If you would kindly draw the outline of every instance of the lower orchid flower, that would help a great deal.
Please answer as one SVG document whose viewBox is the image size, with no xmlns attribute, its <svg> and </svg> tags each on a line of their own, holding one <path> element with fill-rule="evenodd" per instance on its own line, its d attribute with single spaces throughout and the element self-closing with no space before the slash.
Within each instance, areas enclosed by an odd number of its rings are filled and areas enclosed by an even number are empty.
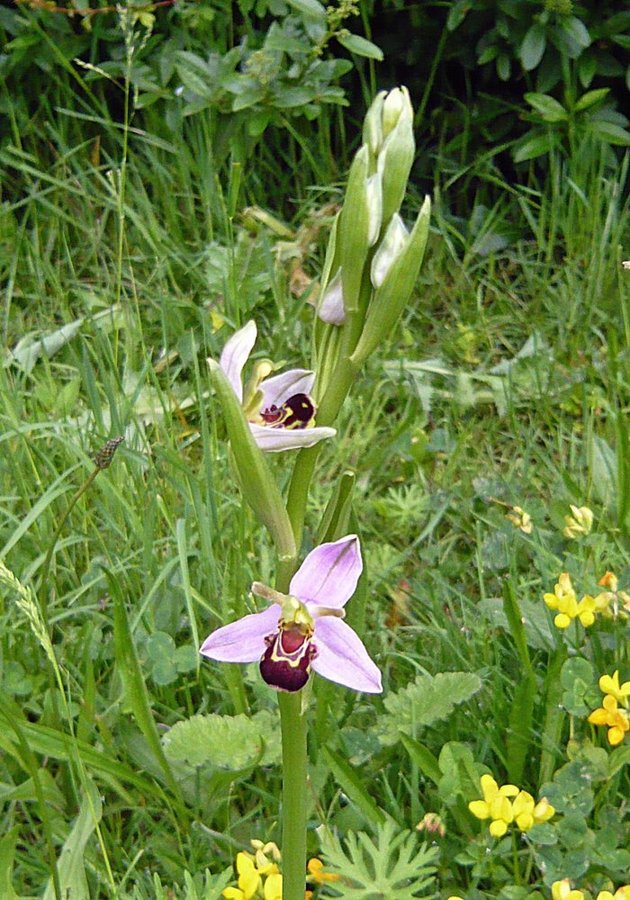
<svg viewBox="0 0 630 900">
<path fill-rule="evenodd" d="M 316 406 L 310 394 L 315 380 L 315 372 L 302 369 L 293 369 L 272 377 L 273 365 L 269 360 L 261 360 L 256 364 L 253 374 L 243 388 L 242 372 L 255 344 L 257 333 L 256 323 L 252 320 L 232 335 L 224 347 L 220 359 L 220 365 L 243 407 L 244 412 L 257 445 L 264 451 L 275 452 L 294 448 L 309 447 L 321 440 L 336 435 L 335 428 L 315 426 Z"/>
<path fill-rule="evenodd" d="M 257 582 L 252 585 L 252 593 L 272 602 L 266 610 L 246 616 L 213 632 L 203 643 L 200 652 L 205 656 L 218 661 L 244 663 L 259 661 L 263 680 L 279 690 L 291 692 L 300 690 L 308 681 L 311 669 L 324 678 L 358 691 L 379 694 L 382 690 L 380 671 L 371 659 L 358 635 L 344 621 L 344 606 L 354 593 L 362 568 L 359 538 L 355 535 L 349 535 L 334 542 L 322 544 L 309 553 L 291 581 L 288 596 Z"/>
</svg>

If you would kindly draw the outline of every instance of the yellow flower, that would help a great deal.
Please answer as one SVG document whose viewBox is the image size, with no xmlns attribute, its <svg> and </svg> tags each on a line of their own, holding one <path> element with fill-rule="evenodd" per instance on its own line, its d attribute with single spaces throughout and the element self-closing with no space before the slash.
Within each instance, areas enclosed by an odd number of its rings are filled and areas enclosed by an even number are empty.
<svg viewBox="0 0 630 900">
<path fill-rule="evenodd" d="M 584 900 L 584 895 L 582 891 L 571 889 L 570 880 L 568 878 L 554 882 L 551 889 L 552 893 L 552 900 Z"/>
<path fill-rule="evenodd" d="M 630 718 L 625 709 L 618 709 L 618 702 L 615 696 L 611 694 L 606 694 L 602 702 L 602 707 L 595 710 L 589 715 L 588 720 L 591 724 L 608 726 L 609 730 L 607 736 L 607 738 L 611 746 L 615 746 L 623 741 L 626 732 L 630 730 Z"/>
<path fill-rule="evenodd" d="M 537 805 L 530 793 L 521 790 L 512 803 L 514 820 L 520 831 L 525 832 L 529 830 L 532 826 L 547 821 L 556 813 L 554 808 L 544 797 Z"/>
<path fill-rule="evenodd" d="M 564 517 L 565 526 L 563 533 L 565 537 L 572 539 L 588 535 L 592 529 L 593 521 L 593 512 L 587 507 L 577 507 L 571 504 L 570 507 L 572 515 L 568 515 Z"/>
<path fill-rule="evenodd" d="M 554 593 L 545 593 L 543 597 L 544 601 L 550 609 L 558 610 L 558 613 L 554 619 L 554 623 L 557 628 L 564 629 L 570 625 L 572 620 L 577 618 L 585 628 L 593 624 L 598 607 L 596 599 L 587 594 L 578 602 L 568 573 L 562 573 L 554 587 Z"/>
<path fill-rule="evenodd" d="M 323 862 L 317 858 L 312 858 L 308 861 L 307 868 L 311 880 L 317 884 L 323 884 L 327 882 L 334 882 L 340 879 L 339 873 L 325 872 Z"/>
<path fill-rule="evenodd" d="M 533 529 L 533 522 L 529 513 L 528 513 L 518 506 L 513 506 L 506 514 L 506 518 L 516 527 L 526 534 L 530 534 Z"/>
<path fill-rule="evenodd" d="M 609 891 L 605 890 L 598 893 L 597 900 L 630 900 L 630 885 L 627 885 L 620 887 L 615 891 L 614 895 Z"/>
<path fill-rule="evenodd" d="M 514 818 L 512 804 L 509 798 L 518 795 L 519 789 L 514 785 L 509 784 L 499 787 L 494 778 L 488 774 L 481 775 L 480 783 L 484 800 L 471 801 L 468 805 L 470 810 L 474 816 L 482 820 L 490 818 L 494 821 L 490 822 L 489 831 L 493 837 L 500 837 L 504 835 Z"/>
<path fill-rule="evenodd" d="M 269 875 L 266 879 L 264 886 L 264 900 L 282 900 L 282 875 L 276 872 Z"/>
<path fill-rule="evenodd" d="M 625 707 L 627 708 L 628 704 L 628 698 L 630 695 L 630 681 L 624 682 L 621 686 L 619 682 L 619 673 L 617 669 L 612 676 L 604 674 L 599 680 L 599 686 L 602 692 L 613 697 Z"/>
</svg>

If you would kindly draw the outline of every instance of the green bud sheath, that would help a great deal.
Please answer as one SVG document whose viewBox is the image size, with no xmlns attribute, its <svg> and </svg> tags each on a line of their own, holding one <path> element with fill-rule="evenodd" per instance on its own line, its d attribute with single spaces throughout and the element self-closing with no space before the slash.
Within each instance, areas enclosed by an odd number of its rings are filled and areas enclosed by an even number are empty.
<svg viewBox="0 0 630 900">
<path fill-rule="evenodd" d="M 384 142 L 378 157 L 378 168 L 382 178 L 383 206 L 382 214 L 383 218 L 383 225 L 387 225 L 393 214 L 399 211 L 406 189 L 409 175 L 415 154 L 415 142 L 413 134 L 413 125 L 412 114 L 400 116 L 396 125 Z"/>
<path fill-rule="evenodd" d="M 363 331 L 354 352 L 350 358 L 351 362 L 358 367 L 377 348 L 388 335 L 398 320 L 411 295 L 423 258 L 429 231 L 431 204 L 427 195 L 407 242 L 389 268 L 381 286 L 376 290 L 368 311 Z"/>
<path fill-rule="evenodd" d="M 340 262 L 342 269 L 343 293 L 346 313 L 357 312 L 358 302 L 363 269 L 369 251 L 370 219 L 370 208 L 368 200 L 368 172 L 369 150 L 364 144 L 356 154 L 350 170 L 345 200 L 340 217 L 337 236 Z"/>
<path fill-rule="evenodd" d="M 222 407 L 233 456 L 237 476 L 243 495 L 258 517 L 268 528 L 274 540 L 280 557 L 295 557 L 296 549 L 293 534 L 280 491 L 267 463 L 264 455 L 255 442 L 240 403 L 230 383 L 218 363 L 209 358 L 208 363 L 213 384 Z"/>
</svg>

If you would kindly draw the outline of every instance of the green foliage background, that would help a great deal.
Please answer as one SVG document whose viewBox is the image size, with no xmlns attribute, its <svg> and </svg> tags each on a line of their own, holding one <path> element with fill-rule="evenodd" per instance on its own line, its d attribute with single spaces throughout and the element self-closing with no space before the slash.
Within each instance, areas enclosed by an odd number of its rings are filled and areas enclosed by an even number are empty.
<svg viewBox="0 0 630 900">
<path fill-rule="evenodd" d="M 362 537 L 368 575 L 354 600 L 357 627 L 385 675 L 385 697 L 365 700 L 326 683 L 315 683 L 311 735 L 312 822 L 332 830 L 309 833 L 309 848 L 356 881 L 320 889 L 320 896 L 364 896 L 377 871 L 390 896 L 548 897 L 552 880 L 567 877 L 591 892 L 621 884 L 628 870 L 628 746 L 613 749 L 585 717 L 601 700 L 596 679 L 617 669 L 628 679 L 628 621 L 621 616 L 560 635 L 540 597 L 565 570 L 585 594 L 609 568 L 629 591 L 630 470 L 628 408 L 630 393 L 629 241 L 627 128 L 630 15 L 613 3 L 476 2 L 340 4 L 327 13 L 315 0 L 193 3 L 76 16 L 31 3 L 1 7 L 0 276 L 0 558 L 5 564 L 0 593 L 0 817 L 0 896 L 53 896 L 69 886 L 77 897 L 217 897 L 232 877 L 232 861 L 250 838 L 277 839 L 278 764 L 275 699 L 251 669 L 201 662 L 197 647 L 209 630 L 246 612 L 251 580 L 272 581 L 274 562 L 267 539 L 238 495 L 206 369 L 236 325 L 256 316 L 261 352 L 297 365 L 307 365 L 312 305 L 328 232 L 366 108 L 375 90 L 406 82 L 415 101 L 418 150 L 406 212 L 411 220 L 428 190 L 435 211 L 426 263 L 396 338 L 371 363 L 341 415 L 338 441 L 323 453 L 304 551 L 309 550 L 341 475 L 353 472 L 352 517 Z M 553 800 L 559 816 L 521 842 L 493 841 L 468 811 L 483 771 Z M 125 434 L 114 460 L 65 515 L 105 439 Z M 596 526 L 585 539 L 570 542 L 561 532 L 570 503 L 592 506 Z M 429 812 L 439 813 L 447 830 L 426 848 L 414 827 Z M 513 504 L 531 513 L 535 530 L 527 536 L 504 517 Z"/>
</svg>

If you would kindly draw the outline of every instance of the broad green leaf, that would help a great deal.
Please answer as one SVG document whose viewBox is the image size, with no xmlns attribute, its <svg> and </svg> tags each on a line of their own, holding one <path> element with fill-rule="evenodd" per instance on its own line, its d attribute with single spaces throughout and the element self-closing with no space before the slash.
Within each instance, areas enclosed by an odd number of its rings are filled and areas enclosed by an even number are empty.
<svg viewBox="0 0 630 900">
<path fill-rule="evenodd" d="M 351 34 L 345 35 L 338 35 L 337 40 L 347 50 L 359 56 L 382 61 L 384 57 L 383 52 L 377 45 L 359 35 Z"/>
<path fill-rule="evenodd" d="M 326 8 L 317 0 L 287 0 L 289 5 L 306 17 L 319 20 L 324 24 L 326 20 Z"/>
<path fill-rule="evenodd" d="M 589 122 L 589 128 L 590 132 L 607 143 L 616 146 L 630 146 L 630 132 L 619 125 L 615 123 L 599 120 Z"/>
<path fill-rule="evenodd" d="M 536 22 L 527 31 L 521 44 L 519 51 L 521 62 L 525 71 L 530 71 L 537 67 L 541 60 L 546 47 L 546 29 L 541 23 Z"/>
<path fill-rule="evenodd" d="M 232 111 L 237 112 L 252 107 L 264 100 L 265 94 L 265 89 L 259 85 L 245 87 L 236 94 L 232 103 Z"/>
<path fill-rule="evenodd" d="M 524 95 L 524 99 L 541 115 L 546 122 L 554 123 L 568 120 L 568 112 L 557 100 L 549 95 L 535 92 L 529 92 Z"/>
<path fill-rule="evenodd" d="M 471 0 L 456 0 L 456 2 L 450 6 L 447 19 L 447 29 L 450 31 L 454 31 L 465 19 L 472 6 Z"/>
<path fill-rule="evenodd" d="M 557 142 L 556 136 L 550 132 L 546 132 L 534 131 L 518 144 L 513 152 L 513 158 L 515 163 L 528 161 L 549 153 L 555 146 Z"/>
<path fill-rule="evenodd" d="M 472 751 L 469 746 L 453 740 L 443 745 L 439 755 L 439 766 L 442 773 L 438 786 L 439 793 L 445 803 L 449 806 L 454 806 L 462 796 L 466 801 L 481 795 L 480 780 L 482 768 L 475 761 Z"/>
<path fill-rule="evenodd" d="M 90 896 L 85 870 L 84 855 L 86 845 L 101 818 L 102 806 L 98 790 L 91 781 L 85 781 L 87 792 L 82 801 L 79 812 L 71 831 L 63 845 L 57 865 L 62 896 L 67 896 L 75 900 L 89 900 Z M 55 896 L 52 878 L 50 878 L 42 900 L 54 900 Z"/>
<path fill-rule="evenodd" d="M 185 762 L 192 766 L 210 765 L 230 771 L 239 771 L 255 764 L 270 765 L 278 763 L 280 758 L 280 729 L 277 714 L 264 710 L 251 717 L 241 714 L 234 716 L 222 716 L 217 714 L 195 715 L 189 719 L 175 724 L 163 738 L 163 745 L 167 757 L 172 760 Z"/>
<path fill-rule="evenodd" d="M 423 728 L 447 717 L 456 705 L 466 701 L 481 689 L 483 683 L 477 674 L 464 672 L 448 672 L 435 675 L 421 675 L 411 684 L 397 693 L 389 694 L 385 699 L 386 716 L 382 716 L 377 728 L 379 739 L 384 746 L 390 746 L 398 742 L 402 732 L 417 740 L 419 731 Z"/>
<path fill-rule="evenodd" d="M 201 97 L 211 99 L 216 93 L 216 73 L 205 60 L 190 51 L 178 51 L 177 56 L 176 70 L 184 86 Z"/>
<path fill-rule="evenodd" d="M 500 80 L 504 82 L 508 81 L 511 75 L 511 61 L 509 56 L 505 53 L 501 53 L 497 56 L 496 67 L 497 74 Z"/>
<path fill-rule="evenodd" d="M 609 88 L 602 88 L 587 92 L 581 97 L 579 99 L 575 105 L 575 111 L 580 112 L 591 107 L 607 96 L 610 90 Z"/>
<path fill-rule="evenodd" d="M 561 19 L 556 34 L 567 53 L 572 58 L 577 58 L 583 50 L 591 44 L 591 38 L 587 28 L 582 21 L 575 16 L 569 16 Z"/>
<path fill-rule="evenodd" d="M 274 105 L 278 108 L 295 108 L 306 105 L 315 98 L 315 93 L 314 89 L 302 86 L 294 87 L 281 87 L 276 90 L 274 100 Z"/>
</svg>

